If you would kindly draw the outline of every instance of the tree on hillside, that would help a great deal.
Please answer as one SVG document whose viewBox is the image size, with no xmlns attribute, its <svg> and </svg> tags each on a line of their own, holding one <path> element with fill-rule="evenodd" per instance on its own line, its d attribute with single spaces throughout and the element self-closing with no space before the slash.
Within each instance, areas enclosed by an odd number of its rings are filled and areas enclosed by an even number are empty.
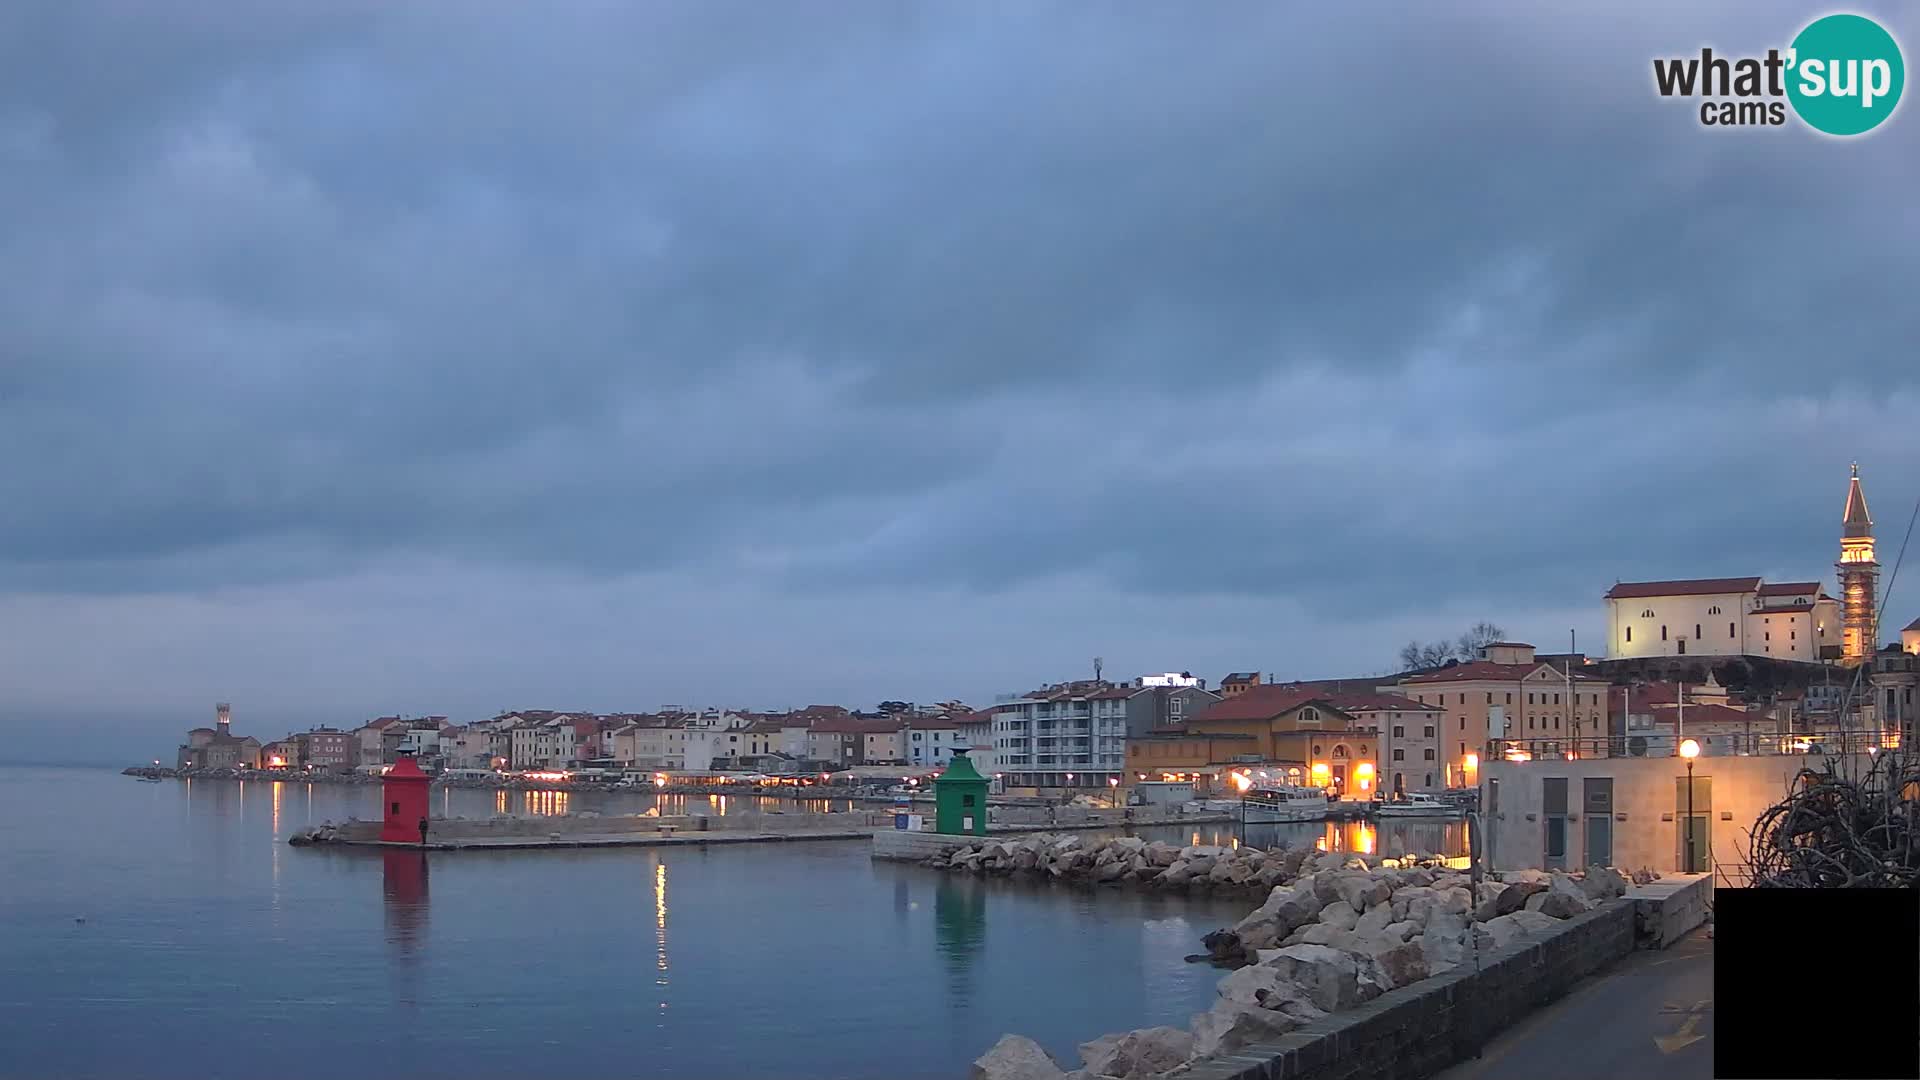
<svg viewBox="0 0 1920 1080">
<path fill-rule="evenodd" d="M 1411 641 L 1400 650 L 1399 659 L 1404 670 L 1422 670 L 1441 667 L 1451 660 L 1466 662 L 1477 658 L 1479 650 L 1492 643 L 1502 640 L 1506 634 L 1502 627 L 1482 620 L 1452 641 L 1419 642 Z"/>
</svg>

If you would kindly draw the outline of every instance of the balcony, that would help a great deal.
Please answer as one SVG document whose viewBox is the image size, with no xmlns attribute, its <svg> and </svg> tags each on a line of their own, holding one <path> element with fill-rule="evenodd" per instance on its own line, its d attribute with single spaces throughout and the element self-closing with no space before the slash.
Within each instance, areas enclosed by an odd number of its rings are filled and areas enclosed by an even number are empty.
<svg viewBox="0 0 1920 1080">
<path fill-rule="evenodd" d="M 1710 729 L 1677 736 L 1665 725 L 1657 731 L 1631 732 L 1625 736 L 1488 740 L 1484 760 L 1544 764 L 1594 758 L 1680 757 L 1680 745 L 1685 741 L 1697 742 L 1701 757 L 1794 755 L 1815 757 L 1870 753 L 1899 746 L 1898 732 L 1870 730 L 1832 730 L 1794 733 L 1760 732 L 1732 732 Z"/>
</svg>

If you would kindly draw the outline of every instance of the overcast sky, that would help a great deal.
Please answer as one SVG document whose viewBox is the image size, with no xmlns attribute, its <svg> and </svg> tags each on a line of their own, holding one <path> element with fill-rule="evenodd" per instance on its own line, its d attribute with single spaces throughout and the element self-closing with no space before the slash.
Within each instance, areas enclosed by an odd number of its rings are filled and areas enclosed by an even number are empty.
<svg viewBox="0 0 1920 1080">
<path fill-rule="evenodd" d="M 1579 15 L 1527 5 L 1396 5 L 1389 21 L 1303 4 L 656 3 L 11 3 L 0 9 L 0 722 L 27 756 L 97 735 L 113 756 L 168 755 L 180 729 L 231 699 L 238 728 L 262 735 L 396 711 L 472 717 L 503 707 L 621 708 L 972 699 L 1091 672 L 1260 669 L 1303 678 L 1385 671 L 1401 643 L 1489 619 L 1544 648 L 1597 645 L 1613 580 L 1745 574 L 1830 579 L 1849 461 L 1860 460 L 1889 565 L 1916 497 L 1920 122 L 1911 103 L 1870 137 L 1830 140 L 1799 126 L 1717 132 L 1652 91 L 1652 56 L 1784 47 L 1807 17 L 1803 4 L 1610 5 Z M 1909 44 L 1920 23 L 1900 7 L 1865 7 Z M 1896 589 L 1889 621 L 1920 614 L 1917 579 Z"/>
</svg>

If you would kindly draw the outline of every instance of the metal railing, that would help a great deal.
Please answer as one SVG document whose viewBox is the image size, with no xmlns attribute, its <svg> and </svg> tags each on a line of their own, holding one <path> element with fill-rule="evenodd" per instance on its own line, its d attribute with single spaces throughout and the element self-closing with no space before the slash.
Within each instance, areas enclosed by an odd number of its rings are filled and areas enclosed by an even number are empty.
<svg viewBox="0 0 1920 1080">
<path fill-rule="evenodd" d="M 1683 742 L 1696 742 L 1701 757 L 1802 755 L 1821 756 L 1864 754 L 1898 746 L 1897 733 L 1874 730 L 1832 730 L 1791 733 L 1708 731 L 1678 733 L 1665 730 L 1615 736 L 1488 740 L 1484 760 L 1491 762 L 1561 761 L 1594 758 L 1679 757 Z"/>
</svg>

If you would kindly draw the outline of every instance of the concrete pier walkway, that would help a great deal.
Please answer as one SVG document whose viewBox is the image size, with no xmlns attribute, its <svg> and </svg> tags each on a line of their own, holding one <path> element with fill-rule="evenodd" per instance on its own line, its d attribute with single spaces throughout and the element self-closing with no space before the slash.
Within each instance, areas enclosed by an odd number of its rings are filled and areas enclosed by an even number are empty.
<svg viewBox="0 0 1920 1080">
<path fill-rule="evenodd" d="M 1545 1076 L 1576 1080 L 1633 1077 L 1649 1080 L 1706 1080 L 1713 1075 L 1713 941 L 1698 927 L 1664 950 L 1635 952 L 1610 969 L 1583 982 L 1564 997 L 1494 1038 L 1479 1057 L 1439 1073 L 1440 1080 L 1537 1080 Z"/>
</svg>

